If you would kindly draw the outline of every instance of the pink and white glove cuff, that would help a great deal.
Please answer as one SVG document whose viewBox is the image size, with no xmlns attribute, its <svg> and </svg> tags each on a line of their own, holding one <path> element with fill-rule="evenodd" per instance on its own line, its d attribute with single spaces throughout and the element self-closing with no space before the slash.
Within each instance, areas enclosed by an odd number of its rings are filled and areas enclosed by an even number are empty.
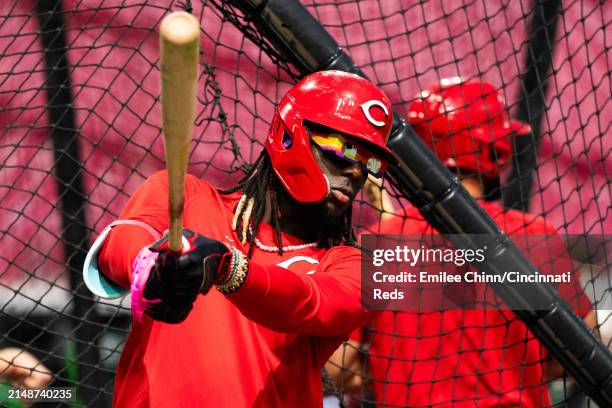
<svg viewBox="0 0 612 408">
<path fill-rule="evenodd" d="M 152 305 L 162 301 L 159 299 L 146 299 L 143 293 L 149 276 L 160 253 L 151 251 L 148 247 L 144 247 L 138 254 L 133 263 L 132 270 L 133 270 L 131 288 L 131 309 L 133 318 L 141 324 L 143 320 L 145 311 Z"/>
</svg>

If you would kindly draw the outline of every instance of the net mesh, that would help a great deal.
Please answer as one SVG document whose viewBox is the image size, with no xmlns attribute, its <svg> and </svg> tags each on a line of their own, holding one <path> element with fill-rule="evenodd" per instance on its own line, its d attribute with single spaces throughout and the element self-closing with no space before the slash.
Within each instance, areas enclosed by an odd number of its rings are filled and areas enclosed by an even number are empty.
<svg viewBox="0 0 612 408">
<path fill-rule="evenodd" d="M 221 1 L 196 1 L 189 4 L 158 1 L 28 0 L 0 3 L 0 244 L 0 348 L 17 347 L 32 354 L 53 373 L 52 386 L 77 386 L 77 405 L 109 406 L 116 365 L 129 328 L 129 300 L 112 302 L 92 297 L 83 286 L 79 261 L 102 228 L 117 218 L 130 195 L 145 178 L 164 166 L 159 99 L 158 39 L 156 30 L 164 14 L 191 5 L 203 28 L 199 102 L 189 171 L 219 186 L 231 186 L 258 155 L 277 102 L 298 77 L 297 71 L 238 10 Z M 513 314 L 492 311 L 443 313 L 422 312 L 389 312 L 354 336 L 324 375 L 327 403 L 351 406 L 470 406 L 508 402 L 513 406 L 593 406 L 564 373 L 546 376 L 547 355 Z M 427 2 L 329 1 L 305 1 L 305 6 L 374 82 L 381 86 L 402 116 L 407 117 L 407 106 L 428 86 L 454 76 L 487 81 L 500 90 L 514 116 L 525 96 L 526 61 L 538 62 L 539 54 L 528 60 L 527 51 L 539 30 L 530 30 L 534 14 L 551 2 L 462 0 L 457 2 L 431 1 Z M 537 79 L 548 84 L 541 122 L 533 185 L 528 195 L 531 214 L 541 216 L 561 234 L 609 234 L 612 230 L 611 139 L 606 136 L 612 122 L 609 35 L 612 16 L 611 3 L 591 0 L 564 1 L 559 8 L 556 34 L 545 38 L 553 52 L 550 70 Z M 398 219 L 405 225 L 418 225 L 419 216 L 407 202 L 383 184 L 388 200 L 384 210 L 364 192 L 355 205 L 354 218 L 358 232 L 384 231 L 384 217 Z M 588 296 L 597 317 L 596 327 L 608 346 L 612 333 L 609 321 L 609 281 L 591 272 L 590 259 L 581 258 L 581 294 Z M 339 382 L 329 378 L 335 367 L 345 374 Z"/>
</svg>

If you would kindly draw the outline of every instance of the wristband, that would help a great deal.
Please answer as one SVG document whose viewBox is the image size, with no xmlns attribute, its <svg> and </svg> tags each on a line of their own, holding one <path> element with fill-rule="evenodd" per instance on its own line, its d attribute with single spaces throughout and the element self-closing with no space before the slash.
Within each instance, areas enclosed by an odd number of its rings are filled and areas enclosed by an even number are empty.
<svg viewBox="0 0 612 408">
<path fill-rule="evenodd" d="M 214 276 L 213 284 L 218 285 L 222 285 L 226 283 L 230 280 L 233 269 L 234 269 L 235 259 L 233 252 L 230 247 L 229 253 L 224 254 L 219 267 Z"/>
<path fill-rule="evenodd" d="M 145 311 L 153 304 L 160 303 L 162 299 L 148 299 L 144 297 L 144 290 L 151 271 L 155 265 L 159 253 L 151 251 L 148 246 L 140 251 L 133 263 L 132 270 L 133 270 L 131 288 L 130 286 L 131 296 L 131 307 L 132 315 L 137 322 L 142 323 Z"/>
<path fill-rule="evenodd" d="M 219 291 L 224 294 L 230 294 L 235 292 L 242 287 L 248 274 L 248 259 L 243 253 L 231 245 L 229 248 L 232 253 L 232 258 L 229 266 L 230 270 L 229 276 L 225 282 L 216 285 Z"/>
</svg>

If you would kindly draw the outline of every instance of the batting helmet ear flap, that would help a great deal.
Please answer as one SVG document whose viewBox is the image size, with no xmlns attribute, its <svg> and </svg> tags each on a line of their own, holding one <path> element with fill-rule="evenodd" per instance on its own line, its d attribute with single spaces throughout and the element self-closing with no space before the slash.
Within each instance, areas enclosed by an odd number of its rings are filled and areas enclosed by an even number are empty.
<svg viewBox="0 0 612 408">
<path fill-rule="evenodd" d="M 298 115 L 294 116 L 294 123 L 292 123 L 291 129 L 287 129 L 288 124 L 283 121 L 281 117 L 277 112 L 273 120 L 265 147 L 271 160 L 273 169 L 277 177 L 283 186 L 294 199 L 301 202 L 318 202 L 324 200 L 329 194 L 329 184 L 314 157 L 311 149 L 310 140 L 307 130 L 303 125 L 303 120 Z"/>
</svg>

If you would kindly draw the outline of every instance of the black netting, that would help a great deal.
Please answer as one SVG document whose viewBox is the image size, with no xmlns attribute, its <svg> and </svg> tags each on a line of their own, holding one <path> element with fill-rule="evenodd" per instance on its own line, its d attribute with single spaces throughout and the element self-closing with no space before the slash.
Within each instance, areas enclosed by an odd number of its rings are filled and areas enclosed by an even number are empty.
<svg viewBox="0 0 612 408">
<path fill-rule="evenodd" d="M 259 153 L 276 104 L 300 74 L 241 10 L 223 1 L 168 2 L 158 1 L 26 0 L 0 3 L 0 246 L 0 350 L 16 347 L 33 354 L 53 375 L 52 386 L 77 386 L 77 406 L 110 406 L 115 369 L 130 326 L 129 300 L 110 302 L 92 296 L 82 283 L 81 268 L 87 249 L 104 227 L 117 218 L 130 195 L 145 178 L 164 166 L 159 103 L 158 25 L 165 13 L 191 5 L 202 26 L 202 57 L 197 122 L 189 171 L 220 186 L 232 185 Z M 408 120 L 410 103 L 428 96 L 420 93 L 440 80 L 453 77 L 490 82 L 506 100 L 507 113 L 532 125 L 533 132 L 514 144 L 515 158 L 502 171 L 502 201 L 546 219 L 545 227 L 560 234 L 608 234 L 612 232 L 611 146 L 608 134 L 612 120 L 609 47 L 612 5 L 594 0 L 563 1 L 367 1 L 308 1 L 304 5 L 352 58 L 358 67 L 387 93 L 398 112 Z M 502 401 L 513 401 L 510 406 L 592 406 L 571 378 L 559 371 L 546 375 L 548 355 L 513 314 L 489 310 L 468 312 L 390 312 L 355 334 L 323 377 L 330 405 L 342 400 L 348 406 L 497 406 Z M 385 182 L 382 191 L 373 186 L 356 203 L 354 216 L 357 232 L 385 232 L 384 220 L 393 220 L 413 233 L 432 234 L 419 221 L 420 215 Z M 609 289 L 612 285 L 593 264 L 610 264 L 606 256 L 590 257 L 578 243 L 568 247 L 580 270 L 581 287 L 567 297 L 587 296 L 595 309 L 596 328 L 607 346 L 611 338 Z M 502 217 L 495 219 L 507 230 L 513 223 Z M 0 354 L 0 376 L 5 362 Z M 433 149 L 442 149 L 434 137 Z"/>
</svg>

